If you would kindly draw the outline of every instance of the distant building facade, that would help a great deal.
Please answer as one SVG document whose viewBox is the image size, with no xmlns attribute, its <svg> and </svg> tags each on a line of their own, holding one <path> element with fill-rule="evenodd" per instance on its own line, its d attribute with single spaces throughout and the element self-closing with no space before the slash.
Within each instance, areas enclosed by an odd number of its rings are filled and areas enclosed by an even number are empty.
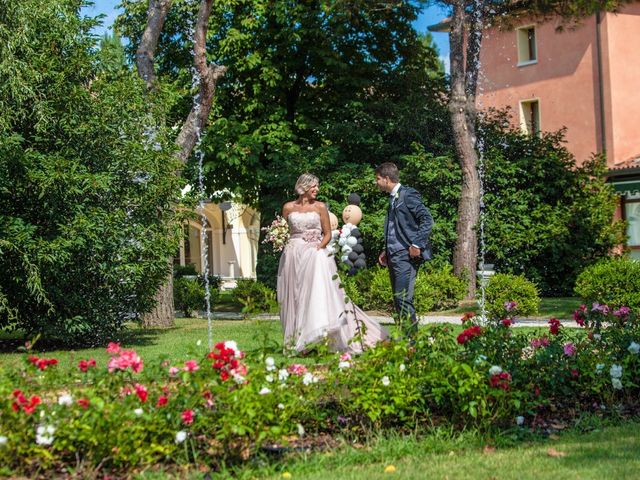
<svg viewBox="0 0 640 480">
<path fill-rule="evenodd" d="M 184 226 L 184 234 L 180 243 L 179 253 L 174 260 L 176 264 L 184 266 L 191 264 L 199 274 L 203 274 L 205 267 L 205 259 L 208 259 L 209 275 L 221 276 L 223 288 L 233 287 L 238 278 L 256 278 L 256 268 L 260 227 L 260 214 L 254 209 L 241 203 L 233 202 L 205 203 L 204 211 L 207 221 L 206 229 L 207 257 L 203 255 L 205 243 L 202 234 L 202 223 L 200 219 L 189 220 Z"/>
<path fill-rule="evenodd" d="M 566 126 L 566 146 L 580 165 L 594 154 L 605 153 L 609 169 L 608 176 L 621 200 L 615 217 L 627 220 L 628 245 L 633 257 L 640 259 L 640 1 L 625 6 L 619 13 L 600 13 L 584 20 L 575 28 L 559 30 L 560 20 L 549 20 L 541 23 L 527 18 L 517 19 L 509 30 L 492 27 L 485 31 L 480 55 L 481 69 L 476 107 L 482 109 L 510 107 L 513 122 L 528 134 L 536 135 L 543 131 L 556 131 Z M 431 29 L 445 30 L 449 27 L 445 21 Z"/>
</svg>

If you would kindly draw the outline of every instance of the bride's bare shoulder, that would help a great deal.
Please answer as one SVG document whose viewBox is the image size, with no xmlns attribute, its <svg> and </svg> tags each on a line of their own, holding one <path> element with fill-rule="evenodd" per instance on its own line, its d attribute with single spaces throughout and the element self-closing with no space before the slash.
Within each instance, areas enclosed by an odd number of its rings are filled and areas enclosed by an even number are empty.
<svg viewBox="0 0 640 480">
<path fill-rule="evenodd" d="M 284 204 L 282 208 L 282 213 L 285 217 L 294 210 L 294 203 L 293 201 L 289 201 Z"/>
</svg>

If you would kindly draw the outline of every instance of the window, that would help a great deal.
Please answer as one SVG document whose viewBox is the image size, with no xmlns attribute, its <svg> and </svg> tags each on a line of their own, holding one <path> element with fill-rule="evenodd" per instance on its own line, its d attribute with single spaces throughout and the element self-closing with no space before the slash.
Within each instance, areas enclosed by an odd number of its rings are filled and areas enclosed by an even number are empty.
<svg viewBox="0 0 640 480">
<path fill-rule="evenodd" d="M 627 238 L 628 236 L 627 244 L 631 250 L 631 257 L 633 258 L 640 259 L 640 200 L 636 200 L 634 201 L 626 201 L 624 205 L 624 214 L 627 225 Z"/>
<path fill-rule="evenodd" d="M 541 130 L 540 125 L 540 115 L 539 100 L 528 100 L 520 102 L 520 122 L 522 131 L 530 135 L 539 135 Z"/>
<path fill-rule="evenodd" d="M 536 35 L 534 26 L 526 26 L 528 27 L 523 27 L 516 30 L 517 38 L 518 60 L 518 65 L 528 65 L 537 62 L 537 56 Z"/>
</svg>

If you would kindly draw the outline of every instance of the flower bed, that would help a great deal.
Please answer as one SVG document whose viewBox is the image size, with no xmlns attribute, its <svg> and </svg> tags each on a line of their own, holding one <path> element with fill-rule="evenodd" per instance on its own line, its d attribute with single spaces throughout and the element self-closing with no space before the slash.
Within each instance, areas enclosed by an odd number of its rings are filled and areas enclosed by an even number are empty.
<svg viewBox="0 0 640 480">
<path fill-rule="evenodd" d="M 634 313 L 625 308 L 611 309 L 604 305 L 583 306 L 575 312 L 575 320 L 583 329 L 570 331 L 552 318 L 548 331 L 515 335 L 512 330 L 511 304 L 505 305 L 504 316 L 483 325 L 471 315 L 463 316 L 464 331 L 456 337 L 447 326 L 423 327 L 415 343 L 399 342 L 385 343 L 357 357 L 338 353 L 327 363 L 313 368 L 288 361 L 279 362 L 261 352 L 245 355 L 233 341 L 219 343 L 206 357 L 189 359 L 178 365 L 164 362 L 148 365 L 136 352 L 112 343 L 107 346 L 110 358 L 104 365 L 90 358 L 80 359 L 70 374 L 55 359 L 26 354 L 23 367 L 0 373 L 0 475 L 31 474 L 37 471 L 64 472 L 66 466 L 121 473 L 159 463 L 215 466 L 246 461 L 265 445 L 286 445 L 318 435 L 360 435 L 373 428 L 410 428 L 438 424 L 484 429 L 539 427 L 554 418 L 568 419 L 586 411 L 623 413 L 637 408 L 640 379 L 640 329 Z"/>
</svg>

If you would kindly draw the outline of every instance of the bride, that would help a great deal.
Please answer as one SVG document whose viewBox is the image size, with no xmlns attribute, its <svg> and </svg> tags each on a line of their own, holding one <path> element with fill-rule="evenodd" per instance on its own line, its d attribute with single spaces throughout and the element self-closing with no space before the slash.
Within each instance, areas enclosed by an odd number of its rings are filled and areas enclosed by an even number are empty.
<svg viewBox="0 0 640 480">
<path fill-rule="evenodd" d="M 285 347 L 301 352 L 314 344 L 327 340 L 330 348 L 339 351 L 361 352 L 364 346 L 371 346 L 388 337 L 387 331 L 351 302 L 346 302 L 344 290 L 340 288 L 335 260 L 325 249 L 331 239 L 331 228 L 327 207 L 316 199 L 319 189 L 318 178 L 306 172 L 298 178 L 294 189 L 298 195 L 297 200 L 285 203 L 282 214 L 289 224 L 290 238 L 280 259 L 277 283 L 277 296 L 280 307 L 280 316 L 284 333 Z"/>
</svg>

